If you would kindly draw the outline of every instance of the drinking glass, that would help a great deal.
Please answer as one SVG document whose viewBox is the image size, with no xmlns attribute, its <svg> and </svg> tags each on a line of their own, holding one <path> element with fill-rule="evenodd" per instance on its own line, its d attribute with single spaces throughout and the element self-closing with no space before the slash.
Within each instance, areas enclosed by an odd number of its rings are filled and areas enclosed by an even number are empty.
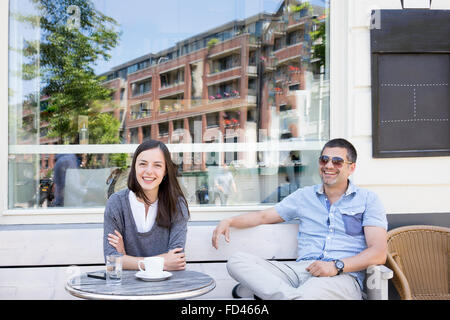
<svg viewBox="0 0 450 320">
<path fill-rule="evenodd" d="M 122 280 L 122 255 L 107 255 L 106 258 L 106 281 L 107 285 L 120 285 Z"/>
</svg>

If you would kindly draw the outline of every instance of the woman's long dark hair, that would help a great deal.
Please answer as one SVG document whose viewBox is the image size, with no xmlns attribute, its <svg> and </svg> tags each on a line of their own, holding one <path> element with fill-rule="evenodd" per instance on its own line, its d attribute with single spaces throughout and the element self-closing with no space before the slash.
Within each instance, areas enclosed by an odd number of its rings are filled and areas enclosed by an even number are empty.
<svg viewBox="0 0 450 320">
<path fill-rule="evenodd" d="M 158 189 L 158 206 L 156 220 L 158 225 L 165 228 L 169 228 L 174 220 L 181 214 L 182 206 L 184 205 L 189 215 L 188 205 L 185 197 L 181 189 L 177 179 L 177 166 L 172 162 L 169 150 L 165 144 L 156 140 L 146 140 L 138 146 L 134 154 L 130 172 L 128 179 L 128 188 L 135 193 L 137 197 L 143 200 L 146 204 L 151 205 L 150 201 L 137 180 L 136 173 L 136 161 L 139 154 L 144 151 L 151 149 L 159 148 L 163 153 L 166 165 L 165 175 Z"/>
</svg>

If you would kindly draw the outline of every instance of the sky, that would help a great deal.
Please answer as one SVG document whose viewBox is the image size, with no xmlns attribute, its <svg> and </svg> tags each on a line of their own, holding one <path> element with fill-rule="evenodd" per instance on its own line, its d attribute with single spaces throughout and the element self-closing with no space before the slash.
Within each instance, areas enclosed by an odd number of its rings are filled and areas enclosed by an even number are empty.
<svg viewBox="0 0 450 320">
<path fill-rule="evenodd" d="M 109 71 L 114 67 L 151 53 L 156 53 L 171 47 L 180 41 L 235 20 L 241 20 L 263 12 L 272 14 L 278 9 L 284 0 L 91 0 L 99 11 L 106 15 L 115 19 L 119 25 L 118 29 L 122 34 L 118 46 L 110 52 L 111 59 L 107 61 L 100 60 L 93 66 L 95 73 L 100 74 Z M 35 92 L 39 86 L 39 79 L 28 81 L 23 81 L 15 74 L 20 70 L 23 62 L 21 55 L 10 51 L 10 69 L 15 72 L 10 74 L 10 81 L 17 92 L 11 99 L 12 103 L 20 103 L 25 95 L 31 92 Z M 39 30 L 14 21 L 10 26 L 10 46 L 20 49 L 23 39 L 39 39 Z M 26 15 L 34 12 L 34 6 L 29 4 L 31 0 L 10 0 L 10 11 Z M 324 6 L 329 0 L 308 0 L 312 4 Z"/>
<path fill-rule="evenodd" d="M 99 63 L 95 69 L 99 73 L 105 72 L 116 66 L 149 53 L 155 53 L 173 46 L 177 42 L 231 21 L 251 16 L 264 11 L 272 13 L 278 9 L 281 0 L 160 0 L 94 0 L 97 9 L 108 16 L 112 17 L 119 23 L 122 34 L 119 45 L 111 53 L 112 57 L 110 61 Z"/>
<path fill-rule="evenodd" d="M 234 20 L 240 20 L 262 12 L 273 13 L 278 9 L 283 0 L 92 0 L 99 11 L 113 18 L 119 23 L 122 34 L 119 45 L 111 51 L 112 58 L 108 61 L 100 61 L 94 69 L 98 74 L 109 71 L 113 67 L 150 53 L 156 53 L 172 46 L 177 42 L 219 26 Z M 313 0 L 312 3 L 322 3 L 326 0 Z"/>
</svg>

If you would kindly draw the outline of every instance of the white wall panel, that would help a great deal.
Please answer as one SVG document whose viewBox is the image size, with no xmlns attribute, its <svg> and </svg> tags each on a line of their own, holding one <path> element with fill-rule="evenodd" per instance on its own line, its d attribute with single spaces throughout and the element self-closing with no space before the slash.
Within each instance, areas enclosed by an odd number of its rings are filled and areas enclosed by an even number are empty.
<svg viewBox="0 0 450 320">
<path fill-rule="evenodd" d="M 383 9 L 401 9 L 401 5 L 400 0 L 380 0 L 376 1 L 372 0 L 350 0 L 350 5 L 349 5 L 351 20 L 351 27 L 364 27 L 369 28 L 370 25 L 371 13 L 372 10 Z"/>
<path fill-rule="evenodd" d="M 370 34 L 368 29 L 356 29 L 356 28 L 351 31 L 350 39 L 351 43 L 350 47 L 352 48 L 351 52 L 349 56 L 350 60 L 349 67 L 352 72 L 353 76 L 353 87 L 370 87 L 371 83 L 370 54 Z"/>
<path fill-rule="evenodd" d="M 348 43 L 349 51 L 345 68 L 351 77 L 348 82 L 348 94 L 351 100 L 347 114 L 347 121 L 352 124 L 348 139 L 356 146 L 358 153 L 357 168 L 353 178 L 358 185 L 372 189 L 380 196 L 389 213 L 417 213 L 450 212 L 450 201 L 444 201 L 450 193 L 450 157 L 427 157 L 378 159 L 372 158 L 372 140 L 371 136 L 372 128 L 370 40 L 370 32 L 369 25 L 371 9 L 401 9 L 400 1 L 390 0 L 351 0 L 347 8 L 350 25 L 348 30 L 344 32 L 342 43 Z M 450 9 L 450 1 L 444 0 L 439 1 L 433 0 L 433 8 Z"/>
<path fill-rule="evenodd" d="M 359 90 L 354 90 L 352 104 L 352 110 L 351 114 L 353 126 L 353 136 L 371 136 L 372 132 L 371 129 L 372 125 L 371 120 L 371 93 L 369 89 L 357 89 Z"/>
<path fill-rule="evenodd" d="M 23 266 L 97 264 L 103 263 L 103 229 L 101 225 L 94 228 L 54 228 L 50 226 L 46 228 L 34 228 L 30 230 L 23 230 L 17 229 L 0 231 L 0 266 Z M 298 228 L 298 224 L 289 224 L 267 225 L 245 230 L 231 229 L 231 242 L 227 243 L 221 237 L 218 250 L 214 249 L 211 244 L 212 234 L 216 224 L 207 225 L 189 225 L 186 244 L 186 257 L 188 261 L 225 261 L 236 251 L 243 251 L 252 252 L 265 258 L 292 259 L 296 257 L 297 242 L 296 237 Z"/>
<path fill-rule="evenodd" d="M 450 1 L 446 0 L 433 0 L 431 5 L 431 9 L 436 9 L 434 10 L 443 9 L 450 9 Z"/>
</svg>

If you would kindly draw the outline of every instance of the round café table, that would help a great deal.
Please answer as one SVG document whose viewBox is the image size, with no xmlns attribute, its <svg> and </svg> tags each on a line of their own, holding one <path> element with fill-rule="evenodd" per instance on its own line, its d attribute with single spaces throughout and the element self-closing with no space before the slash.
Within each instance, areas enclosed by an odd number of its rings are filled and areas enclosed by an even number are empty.
<svg viewBox="0 0 450 320">
<path fill-rule="evenodd" d="M 214 279 L 203 273 L 195 271 L 170 271 L 173 275 L 169 278 L 162 281 L 144 281 L 134 276 L 137 271 L 127 270 L 122 271 L 122 283 L 119 285 L 107 285 L 106 280 L 88 277 L 86 272 L 71 278 L 66 282 L 65 289 L 74 296 L 86 299 L 131 300 L 165 300 L 186 299 L 196 297 L 205 294 L 214 289 L 216 285 Z"/>
</svg>

